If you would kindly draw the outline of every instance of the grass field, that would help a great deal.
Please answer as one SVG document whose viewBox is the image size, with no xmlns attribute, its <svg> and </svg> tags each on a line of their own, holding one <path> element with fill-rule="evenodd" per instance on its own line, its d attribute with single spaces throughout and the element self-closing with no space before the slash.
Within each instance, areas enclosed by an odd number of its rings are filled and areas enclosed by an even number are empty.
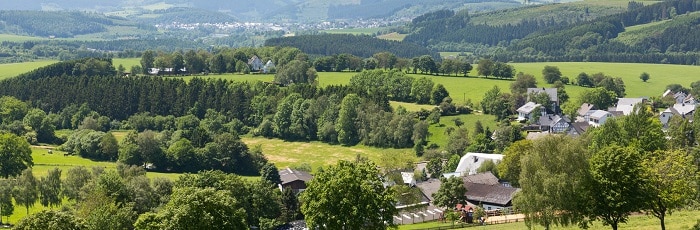
<svg viewBox="0 0 700 230">
<path fill-rule="evenodd" d="M 492 130 L 496 129 L 498 125 L 496 121 L 495 116 L 491 115 L 487 115 L 479 113 L 475 113 L 473 114 L 462 115 L 452 116 L 444 116 L 440 118 L 440 122 L 438 124 L 432 125 L 429 128 L 430 135 L 428 144 L 436 144 L 442 148 L 446 146 L 448 141 L 448 137 L 445 131 L 450 127 L 457 128 L 454 121 L 455 119 L 459 119 L 464 123 L 461 127 L 465 127 L 470 131 L 474 130 L 475 123 L 479 120 L 484 128 L 488 127 Z M 470 137 L 472 134 L 470 132 Z"/>
<path fill-rule="evenodd" d="M 278 168 L 293 167 L 306 163 L 311 165 L 314 172 L 320 167 L 334 164 L 341 160 L 351 160 L 355 159 L 357 155 L 368 158 L 376 163 L 380 162 L 383 155 L 387 154 L 392 155 L 399 154 L 403 154 L 405 159 L 412 159 L 416 162 L 415 154 L 412 149 L 388 149 L 369 147 L 360 145 L 349 147 L 345 147 L 338 145 L 332 145 L 316 141 L 308 142 L 289 142 L 277 139 L 270 139 L 258 137 L 242 137 L 242 140 L 251 148 L 255 146 L 260 145 L 267 159 L 274 163 Z"/>
<path fill-rule="evenodd" d="M 370 35 L 374 34 L 383 28 L 353 28 L 351 29 L 342 29 L 324 30 L 320 32 L 322 32 L 332 34 L 351 34 L 356 35 L 365 34 Z"/>
<path fill-rule="evenodd" d="M 669 216 L 666 217 L 666 229 L 690 229 L 700 218 L 700 211 L 678 211 Z M 660 224 L 657 218 L 653 218 L 645 215 L 635 215 L 630 217 L 628 223 L 619 224 L 619 230 L 653 230 L 660 229 Z M 502 230 L 521 229 L 528 229 L 524 222 L 515 222 L 517 223 L 500 224 L 463 228 L 464 229 Z M 443 227 L 447 227 L 452 225 L 451 223 L 430 222 L 424 223 L 405 225 L 399 225 L 399 230 L 413 230 Z M 587 229 L 594 230 L 606 230 L 611 229 L 610 226 L 603 226 L 601 222 L 595 222 Z M 575 226 L 562 227 L 558 226 L 552 226 L 551 229 L 555 230 L 559 229 L 564 230 L 569 230 L 580 229 L 579 227 Z M 544 229 L 541 225 L 534 225 L 532 229 Z"/>
<path fill-rule="evenodd" d="M 58 62 L 54 60 L 42 60 L 44 61 L 26 62 L 22 63 L 0 64 L 0 80 L 7 78 L 14 77 L 22 73 L 28 72 L 41 67 Z"/>
<path fill-rule="evenodd" d="M 118 59 L 113 59 L 113 65 L 116 69 L 120 64 L 122 65 L 126 68 L 127 72 L 128 70 L 129 72 L 131 67 L 136 65 L 140 66 L 140 58 L 116 58 Z"/>
<path fill-rule="evenodd" d="M 8 34 L 0 34 L 0 41 L 19 42 L 31 41 L 42 40 L 48 40 L 48 38 L 40 37 L 27 36 Z"/>
<path fill-rule="evenodd" d="M 673 65 L 663 64 L 645 64 L 623 63 L 596 63 L 592 62 L 578 63 L 551 63 L 514 63 L 513 65 L 518 72 L 530 73 L 536 76 L 541 86 L 544 82 L 541 72 L 545 65 L 556 66 L 560 69 L 563 75 L 575 80 L 579 73 L 584 72 L 591 74 L 601 72 L 614 77 L 620 77 L 625 82 L 627 97 L 656 96 L 660 96 L 664 91 L 667 85 L 675 83 L 683 85 L 685 87 L 690 87 L 690 83 L 700 80 L 700 66 Z M 566 89 L 568 94 L 573 98 L 578 97 L 581 92 L 586 89 L 578 86 L 567 86 Z M 639 79 L 639 75 L 643 72 L 648 72 L 651 76 L 650 80 L 646 83 Z"/>
</svg>

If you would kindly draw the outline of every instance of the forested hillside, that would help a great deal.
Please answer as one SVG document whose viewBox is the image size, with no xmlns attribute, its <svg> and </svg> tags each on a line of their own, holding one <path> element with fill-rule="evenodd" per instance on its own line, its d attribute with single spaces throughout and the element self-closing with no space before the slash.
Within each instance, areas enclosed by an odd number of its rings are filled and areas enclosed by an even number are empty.
<svg viewBox="0 0 700 230">
<path fill-rule="evenodd" d="M 110 26 L 115 24 L 111 19 L 99 14 L 89 14 L 77 12 L 51 12 L 29 11 L 0 11 L 0 31 L 11 32 L 11 33 L 45 37 L 49 36 L 62 37 L 72 37 L 77 35 L 103 32 L 107 30 L 106 26 Z"/>
<path fill-rule="evenodd" d="M 391 52 L 399 57 L 410 58 L 423 55 L 430 55 L 439 58 L 437 54 L 428 50 L 427 48 L 411 43 L 384 40 L 365 35 L 333 34 L 325 34 L 321 35 L 308 35 L 278 38 L 269 39 L 265 42 L 265 46 L 289 46 L 298 48 L 307 54 L 332 55 L 347 53 L 362 57 L 369 57 L 376 53 L 383 52 Z"/>
<path fill-rule="evenodd" d="M 561 13 L 565 16 L 544 18 L 540 17 L 524 18 L 512 23 L 488 23 L 483 20 L 475 23 L 465 10 L 455 13 L 448 10 L 434 12 L 415 18 L 409 27 L 412 32 L 403 40 L 430 47 L 437 50 L 474 52 L 484 56 L 490 56 L 497 60 L 522 62 L 543 61 L 583 61 L 694 64 L 699 62 L 700 37 L 697 33 L 698 23 L 697 17 L 686 15 L 700 10 L 700 4 L 693 0 L 674 0 L 645 5 L 637 2 L 629 2 L 626 11 L 605 16 L 593 16 L 587 7 L 568 19 L 566 10 Z M 659 22 L 666 19 L 674 23 L 655 23 L 655 33 L 636 33 L 632 41 L 625 41 L 630 38 L 616 39 L 620 34 L 639 25 Z M 515 13 L 549 6 L 538 6 L 510 11 Z M 481 47 L 490 48 L 490 52 L 480 51 Z"/>
</svg>

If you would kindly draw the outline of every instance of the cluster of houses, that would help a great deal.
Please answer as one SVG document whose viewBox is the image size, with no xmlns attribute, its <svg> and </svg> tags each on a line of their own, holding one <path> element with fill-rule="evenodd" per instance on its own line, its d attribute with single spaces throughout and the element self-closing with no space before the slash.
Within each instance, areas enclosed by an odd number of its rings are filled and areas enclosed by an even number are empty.
<svg viewBox="0 0 700 230">
<path fill-rule="evenodd" d="M 525 128 L 528 132 L 528 139 L 535 139 L 544 135 L 553 134 L 562 134 L 579 135 L 584 133 L 588 128 L 602 125 L 610 118 L 624 116 L 628 115 L 633 112 L 634 105 L 647 103 L 648 99 L 642 97 L 638 98 L 619 98 L 615 106 L 608 108 L 598 108 L 594 105 L 589 103 L 584 103 L 578 108 L 575 118 L 570 118 L 561 113 L 556 88 L 528 88 L 528 95 L 535 93 L 546 93 L 550 98 L 550 105 L 544 105 L 538 104 L 529 100 L 526 104 L 517 109 L 518 115 L 517 120 L 527 124 Z M 660 122 L 666 129 L 672 116 L 680 116 L 686 119 L 692 119 L 698 101 L 691 95 L 681 92 L 674 92 L 667 90 L 661 97 L 673 97 L 675 104 L 659 114 Z"/>
<path fill-rule="evenodd" d="M 276 67 L 273 61 L 269 60 L 264 63 L 257 55 L 253 55 L 247 62 L 248 66 L 252 72 L 257 73 L 262 73 L 266 74 L 269 73 L 273 73 L 276 71 Z M 179 73 L 187 73 L 187 68 L 183 67 L 177 71 L 175 68 L 148 68 L 148 74 L 153 75 L 175 75 Z"/>
</svg>

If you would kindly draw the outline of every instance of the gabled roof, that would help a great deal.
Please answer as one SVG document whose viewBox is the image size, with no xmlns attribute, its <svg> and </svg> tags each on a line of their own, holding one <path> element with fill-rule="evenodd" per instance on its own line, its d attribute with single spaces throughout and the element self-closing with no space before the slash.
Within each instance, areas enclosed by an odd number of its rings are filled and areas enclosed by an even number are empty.
<svg viewBox="0 0 700 230">
<path fill-rule="evenodd" d="M 572 126 L 574 131 L 578 134 L 580 135 L 586 132 L 586 131 L 590 126 L 591 125 L 587 122 L 575 122 L 570 126 Z"/>
<path fill-rule="evenodd" d="M 433 199 L 433 194 L 437 192 L 439 189 L 441 185 L 441 181 L 438 179 L 429 179 L 429 180 L 421 182 L 416 184 L 417 187 L 421 189 L 421 190 L 427 197 L 431 202 Z"/>
<path fill-rule="evenodd" d="M 662 97 L 665 97 L 671 94 L 672 93 L 674 93 L 669 89 L 667 89 L 662 95 Z"/>
<path fill-rule="evenodd" d="M 500 185 L 499 180 L 497 177 L 492 174 L 492 172 L 488 171 L 488 172 L 471 175 L 470 175 L 463 177 L 464 184 L 465 183 L 474 183 L 492 185 Z"/>
<path fill-rule="evenodd" d="M 412 172 L 401 172 L 402 179 L 404 184 L 408 184 L 412 186 L 416 185 L 415 184 L 414 173 Z"/>
<path fill-rule="evenodd" d="M 597 110 L 590 115 L 591 118 L 600 119 L 609 115 L 611 115 L 612 114 L 608 112 L 603 110 Z"/>
<path fill-rule="evenodd" d="M 465 183 L 467 200 L 471 201 L 475 203 L 479 202 L 495 204 L 505 206 L 509 204 L 513 198 L 513 196 L 516 192 L 520 190 L 519 188 L 505 187 L 499 184 L 495 185 L 482 184 L 474 183 Z"/>
<path fill-rule="evenodd" d="M 676 103 L 676 104 L 673 105 L 672 109 L 675 109 L 679 115 L 685 115 L 692 114 L 696 107 L 695 104 Z"/>
<path fill-rule="evenodd" d="M 262 62 L 257 55 L 254 55 L 249 59 L 248 64 L 252 64 L 257 61 L 258 61 Z"/>
<path fill-rule="evenodd" d="M 583 103 L 579 109 L 578 108 L 577 114 L 581 116 L 585 116 L 590 111 L 595 109 L 595 105 L 588 103 Z"/>
<path fill-rule="evenodd" d="M 619 111 L 623 113 L 624 115 L 628 115 L 632 112 L 634 105 L 641 103 L 646 99 L 642 98 L 618 98 L 618 102 L 615 111 Z"/>
<path fill-rule="evenodd" d="M 307 172 L 296 170 L 289 168 L 285 168 L 287 169 L 281 170 L 279 172 L 280 177 L 281 181 L 282 186 L 283 185 L 299 180 L 299 181 L 308 182 L 313 178 L 313 176 Z"/>
<path fill-rule="evenodd" d="M 526 104 L 517 109 L 517 112 L 526 114 L 530 114 L 534 110 L 540 106 L 542 105 L 538 104 L 537 104 L 533 102 L 527 102 Z"/>
<path fill-rule="evenodd" d="M 561 117 L 558 115 L 548 114 L 544 116 L 541 116 L 539 120 L 539 124 L 542 126 L 553 126 L 553 125 L 562 121 L 562 117 Z"/>
<path fill-rule="evenodd" d="M 548 94 L 550 98 L 550 101 L 557 102 L 558 102 L 558 99 L 557 88 L 529 88 L 528 87 L 527 92 L 528 95 L 532 93 L 540 93 L 544 92 Z"/>
</svg>

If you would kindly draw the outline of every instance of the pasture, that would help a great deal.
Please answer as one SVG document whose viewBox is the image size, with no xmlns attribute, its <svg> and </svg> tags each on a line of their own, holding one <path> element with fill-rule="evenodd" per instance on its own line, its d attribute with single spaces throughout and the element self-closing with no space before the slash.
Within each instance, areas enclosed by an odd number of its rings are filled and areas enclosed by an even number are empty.
<svg viewBox="0 0 700 230">
<path fill-rule="evenodd" d="M 58 62 L 54 60 L 40 60 L 42 61 L 28 62 L 18 63 L 0 64 L 0 80 L 16 76 L 22 73 L 28 72 L 41 67 Z"/>
<path fill-rule="evenodd" d="M 294 167 L 298 166 L 304 163 L 310 164 L 314 172 L 320 167 L 334 164 L 340 160 L 354 160 L 358 155 L 369 159 L 378 164 L 382 161 L 382 156 L 393 156 L 400 154 L 403 159 L 412 160 L 414 163 L 418 161 L 412 149 L 393 149 L 389 148 L 385 149 L 381 148 L 369 147 L 361 145 L 346 147 L 339 145 L 333 145 L 316 141 L 306 142 L 291 142 L 278 139 L 271 139 L 260 137 L 242 137 L 242 141 L 251 148 L 260 145 L 267 159 L 274 163 L 277 168 Z"/>
<path fill-rule="evenodd" d="M 0 34 L 0 41 L 17 42 L 33 41 L 42 40 L 48 40 L 48 38 L 44 37 L 38 37 L 28 36 L 9 34 Z"/>
<path fill-rule="evenodd" d="M 697 222 L 700 215 L 700 211 L 678 211 L 666 217 L 666 229 L 691 229 Z M 623 230 L 653 230 L 660 229 L 660 224 L 657 218 L 655 218 L 645 215 L 634 215 L 629 218 L 628 223 L 621 223 L 618 229 Z M 500 224 L 463 228 L 464 229 L 491 230 L 529 229 L 524 222 L 516 222 L 514 223 Z M 429 223 L 424 223 L 405 225 L 399 225 L 399 230 L 413 230 L 452 226 L 452 223 L 427 222 Z M 606 230 L 611 229 L 610 226 L 603 226 L 601 222 L 597 221 L 591 224 L 588 229 L 593 230 Z M 571 226 L 565 227 L 555 226 L 551 226 L 551 229 L 556 230 L 568 230 L 581 229 L 577 226 Z M 533 229 L 537 230 L 544 229 L 541 225 L 533 225 Z"/>
</svg>

